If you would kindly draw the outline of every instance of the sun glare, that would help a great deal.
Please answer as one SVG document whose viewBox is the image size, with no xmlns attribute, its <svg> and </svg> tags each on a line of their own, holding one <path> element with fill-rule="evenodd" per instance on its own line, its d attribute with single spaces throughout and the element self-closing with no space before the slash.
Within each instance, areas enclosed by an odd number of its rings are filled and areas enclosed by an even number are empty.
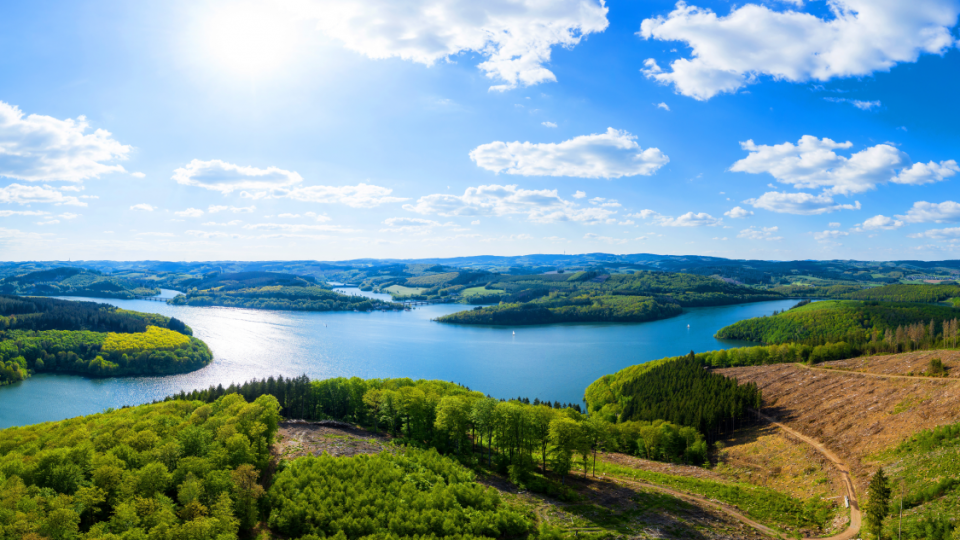
<svg viewBox="0 0 960 540">
<path fill-rule="evenodd" d="M 262 76 L 284 65 L 295 55 L 297 48 L 297 28 L 289 14 L 271 3 L 259 5 L 245 2 L 221 5 L 209 14 L 201 27 L 207 54 L 220 66 L 248 77 Z"/>
</svg>

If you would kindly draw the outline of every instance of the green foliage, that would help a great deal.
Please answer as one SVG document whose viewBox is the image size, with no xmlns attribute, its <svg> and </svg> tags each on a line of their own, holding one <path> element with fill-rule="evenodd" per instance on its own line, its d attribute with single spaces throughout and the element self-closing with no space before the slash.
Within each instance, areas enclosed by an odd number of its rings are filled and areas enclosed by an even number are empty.
<svg viewBox="0 0 960 540">
<path fill-rule="evenodd" d="M 236 539 L 244 517 L 252 508 L 255 520 L 257 490 L 249 484 L 269 462 L 269 447 L 277 430 L 278 406 L 275 399 L 266 395 L 251 404 L 235 394 L 209 403 L 175 401 L 0 431 L 0 539 L 42 538 L 125 539 Z M 244 506 L 254 496 L 254 504 Z"/>
<path fill-rule="evenodd" d="M 11 276 L 0 280 L 0 294 L 58 296 L 81 296 L 90 297 L 131 299 L 137 296 L 150 296 L 159 294 L 160 290 L 128 279 L 106 276 L 97 271 L 70 267 L 64 267 Z"/>
<path fill-rule="evenodd" d="M 466 301 L 476 304 L 500 301 L 500 305 L 459 312 L 438 318 L 440 322 L 463 324 L 510 325 L 545 324 L 567 322 L 640 322 L 663 319 L 679 315 L 684 307 L 724 305 L 782 298 L 780 294 L 726 282 L 715 278 L 690 274 L 659 272 L 642 272 L 614 275 L 600 274 L 596 271 L 583 271 L 572 274 L 550 274 L 488 277 L 486 288 L 505 291 L 497 295 L 470 296 Z"/>
<path fill-rule="evenodd" d="M 268 495 L 270 508 L 269 526 L 276 531 L 294 537 L 312 534 L 325 537 L 356 539 L 373 535 L 406 538 L 428 536 L 440 538 L 491 538 L 516 537 L 532 532 L 532 522 L 522 514 L 503 505 L 496 490 L 476 483 L 472 473 L 457 463 L 436 453 L 411 448 L 392 454 L 388 452 L 345 458 L 333 458 L 327 455 L 299 458 L 277 475 Z"/>
<path fill-rule="evenodd" d="M 200 279 L 188 279 L 179 284 L 188 289 L 188 293 L 179 295 L 168 302 L 174 305 L 239 307 L 257 309 L 308 311 L 345 311 L 398 310 L 404 308 L 400 305 L 358 296 L 345 295 L 317 286 L 311 278 L 268 272 L 248 272 L 235 274 L 216 274 Z"/>
<path fill-rule="evenodd" d="M 833 300 L 817 302 L 772 316 L 747 319 L 726 327 L 717 332 L 716 337 L 774 344 L 793 342 L 816 345 L 841 341 L 854 344 L 886 340 L 889 345 L 903 349 L 903 345 L 908 338 L 913 344 L 936 339 L 937 334 L 943 339 L 942 324 L 960 316 L 960 311 L 946 306 L 905 303 L 888 303 Z M 919 329 L 924 333 L 919 336 L 907 336 L 902 328 L 917 325 L 925 326 L 929 322 L 933 323 L 931 327 Z M 887 339 L 888 331 L 892 336 Z"/>
<path fill-rule="evenodd" d="M 889 508 L 891 488 L 882 468 L 880 468 L 874 475 L 868 487 L 868 500 L 864 507 L 864 515 L 867 529 L 879 540 L 882 532 L 884 518 L 889 514 Z"/>
<path fill-rule="evenodd" d="M 932 303 L 941 302 L 953 297 L 960 295 L 960 285 L 952 284 L 893 284 L 879 287 L 865 289 L 844 295 L 849 299 L 894 302 L 911 302 Z"/>
<path fill-rule="evenodd" d="M 29 377 L 32 372 L 69 373 L 95 377 L 141 375 L 159 375 L 189 372 L 200 368 L 212 361 L 212 354 L 206 344 L 192 336 L 192 330 L 178 319 L 117 309 L 109 305 L 41 298 L 0 297 L 0 385 L 18 382 Z"/>
<path fill-rule="evenodd" d="M 948 375 L 948 371 L 940 358 L 931 358 L 929 367 L 926 372 L 926 376 L 939 377 L 945 377 Z"/>
</svg>

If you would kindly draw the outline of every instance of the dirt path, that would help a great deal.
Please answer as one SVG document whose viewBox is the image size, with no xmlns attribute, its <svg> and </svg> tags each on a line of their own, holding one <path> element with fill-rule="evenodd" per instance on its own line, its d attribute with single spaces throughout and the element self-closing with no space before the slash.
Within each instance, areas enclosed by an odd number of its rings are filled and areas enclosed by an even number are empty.
<svg viewBox="0 0 960 540">
<path fill-rule="evenodd" d="M 694 504 L 700 506 L 706 506 L 719 511 L 763 533 L 776 538 L 787 538 L 777 531 L 771 528 L 754 521 L 741 513 L 733 507 L 714 500 L 707 499 L 702 497 L 660 486 L 621 478 L 607 475 L 611 480 L 633 486 L 660 492 Z"/>
<path fill-rule="evenodd" d="M 856 371 L 836 368 L 829 368 L 815 367 L 800 363 L 795 363 L 797 367 L 805 369 L 831 373 L 837 373 L 864 376 L 885 379 L 918 380 L 926 380 L 942 382 L 947 381 L 960 382 L 959 378 L 920 376 L 886 374 Z"/>
<path fill-rule="evenodd" d="M 861 530 L 861 514 L 856 494 L 850 474 L 850 469 L 841 458 L 814 439 L 810 438 L 762 413 L 758 413 L 758 415 L 787 432 L 810 445 L 823 455 L 835 465 L 841 474 L 850 506 L 850 525 L 848 529 L 838 534 L 820 540 L 849 540 L 855 538 Z"/>
</svg>

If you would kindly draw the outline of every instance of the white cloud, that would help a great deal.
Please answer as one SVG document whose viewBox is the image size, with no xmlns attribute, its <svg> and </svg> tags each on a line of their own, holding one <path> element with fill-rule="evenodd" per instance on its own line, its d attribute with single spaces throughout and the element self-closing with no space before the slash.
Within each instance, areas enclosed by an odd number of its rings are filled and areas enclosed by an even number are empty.
<svg viewBox="0 0 960 540">
<path fill-rule="evenodd" d="M 141 172 L 134 172 L 130 173 L 130 175 L 136 178 L 141 179 L 146 177 L 145 173 Z"/>
<path fill-rule="evenodd" d="M 870 101 L 866 101 L 851 99 L 832 97 L 823 97 L 824 100 L 837 103 L 850 103 L 859 109 L 868 111 L 881 106 L 881 102 L 878 100 Z"/>
<path fill-rule="evenodd" d="M 490 88 L 499 91 L 556 80 L 554 74 L 543 66 L 549 62 L 552 46 L 575 47 L 585 35 L 603 31 L 607 26 L 607 7 L 595 0 L 557 0 L 546 2 L 535 0 L 515 0 L 508 2 L 476 2 L 469 0 L 415 0 L 400 2 L 389 0 L 362 0 L 347 2 L 339 0 L 299 0 L 292 4 L 301 16 L 316 20 L 318 29 L 341 42 L 349 49 L 375 59 L 398 57 L 430 66 L 437 62 L 463 53 L 474 52 L 485 58 L 478 66 L 489 78 L 503 82 Z"/>
<path fill-rule="evenodd" d="M 52 117 L 33 114 L 26 116 L 17 107 L 0 101 L 0 176 L 26 181 L 56 181 L 77 182 L 115 172 L 126 172 L 121 165 L 108 163 L 126 158 L 132 148 L 113 139 L 108 131 L 101 129 L 85 134 L 90 125 L 84 116 L 73 119 L 60 120 Z"/>
<path fill-rule="evenodd" d="M 834 150 L 852 148 L 852 142 L 836 142 L 827 138 L 819 139 L 813 136 L 805 135 L 795 144 L 788 142 L 776 145 L 757 145 L 751 140 L 741 143 L 741 147 L 750 153 L 747 157 L 736 162 L 731 166 L 730 171 L 755 174 L 768 173 L 779 182 L 792 185 L 798 189 L 809 189 L 822 188 L 828 193 L 849 195 L 874 189 L 877 185 L 891 181 L 897 183 L 915 185 L 941 181 L 956 174 L 960 170 L 954 160 L 925 164 L 920 163 L 907 167 L 910 157 L 890 144 L 879 144 L 854 153 L 848 158 L 837 154 Z"/>
<path fill-rule="evenodd" d="M 302 182 L 302 178 L 298 173 L 284 170 L 274 167 L 263 169 L 232 164 L 219 160 L 202 161 L 195 159 L 183 167 L 176 169 L 172 178 L 179 184 L 198 187 L 227 194 L 237 190 L 266 190 L 291 186 Z"/>
<path fill-rule="evenodd" d="M 549 128 L 557 128 L 558 126 L 555 122 L 545 121 L 540 123 L 542 125 Z"/>
<path fill-rule="evenodd" d="M 752 211 L 746 210 L 739 206 L 735 206 L 735 207 L 728 211 L 723 214 L 733 219 L 744 218 L 754 214 Z"/>
<path fill-rule="evenodd" d="M 582 191 L 576 191 L 573 196 L 573 197 L 577 199 L 581 199 L 586 197 L 586 193 Z"/>
<path fill-rule="evenodd" d="M 832 197 L 827 194 L 814 195 L 806 193 L 767 192 L 758 198 L 745 200 L 744 203 L 759 208 L 779 213 L 784 213 L 800 215 L 817 215 L 842 210 L 857 210 L 861 208 L 858 200 L 853 205 L 835 203 Z"/>
<path fill-rule="evenodd" d="M 915 163 L 910 167 L 904 169 L 894 178 L 891 181 L 898 184 L 919 185 L 942 181 L 957 174 L 960 170 L 960 166 L 953 160 L 938 163 L 932 161 L 926 164 L 922 163 Z"/>
<path fill-rule="evenodd" d="M 287 213 L 283 213 L 276 216 L 279 218 L 292 219 L 302 217 L 298 214 Z"/>
<path fill-rule="evenodd" d="M 415 233 L 425 233 L 436 227 L 440 227 L 442 224 L 436 221 L 419 218 L 410 218 L 403 217 L 399 218 L 388 218 L 382 222 L 388 227 L 379 230 L 382 232 Z"/>
<path fill-rule="evenodd" d="M 934 229 L 919 233 L 908 235 L 911 238 L 920 238 L 943 239 L 960 239 L 960 227 L 950 228 Z"/>
<path fill-rule="evenodd" d="M 625 176 L 650 175 L 669 162 L 669 158 L 657 148 L 642 149 L 635 141 L 637 137 L 625 131 L 609 128 L 605 133 L 580 136 L 558 143 L 503 142 L 499 141 L 481 145 L 469 153 L 471 158 L 479 166 L 492 172 L 530 176 L 566 176 L 588 178 L 619 178 Z"/>
<path fill-rule="evenodd" d="M 174 212 L 176 216 L 181 217 L 201 217 L 204 213 L 204 211 L 199 209 L 193 208 L 188 208 L 188 209 L 181 211 Z"/>
<path fill-rule="evenodd" d="M 188 230 L 184 232 L 189 235 L 194 236 L 201 238 L 207 239 L 214 238 L 225 238 L 231 236 L 230 234 L 224 232 L 218 231 L 208 232 L 210 231 L 192 230 Z"/>
<path fill-rule="evenodd" d="M 619 239 L 606 236 L 602 236 L 592 233 L 588 233 L 584 235 L 584 239 L 589 240 L 597 241 L 613 245 L 618 244 L 623 244 L 628 241 L 624 239 Z"/>
<path fill-rule="evenodd" d="M 175 234 L 166 232 L 142 232 L 135 235 L 138 236 L 161 237 L 172 237 L 176 236 Z"/>
<path fill-rule="evenodd" d="M 63 193 L 56 189 L 49 186 L 29 186 L 17 184 L 11 184 L 3 188 L 0 188 L 0 203 L 15 203 L 23 205 L 27 204 L 40 203 L 86 207 L 87 203 L 81 201 L 76 197 L 63 195 Z"/>
<path fill-rule="evenodd" d="M 691 48 L 690 57 L 673 60 L 668 71 L 661 68 L 654 59 L 646 60 L 643 73 L 663 84 L 672 84 L 678 93 L 704 101 L 719 93 L 734 92 L 766 75 L 774 79 L 795 82 L 870 75 L 875 72 L 888 70 L 898 63 L 916 61 L 922 53 L 941 54 L 956 45 L 950 29 L 955 25 L 960 6 L 955 0 L 918 0 L 914 2 L 863 0 L 833 0 L 827 4 L 833 16 L 824 18 L 794 10 L 781 11 L 757 4 L 744 4 L 721 18 L 710 10 L 688 5 L 681 1 L 669 15 L 643 20 L 639 34 L 646 39 L 684 42 Z"/>
<path fill-rule="evenodd" d="M 230 211 L 234 213 L 250 213 L 256 210 L 256 206 L 240 207 L 209 205 L 207 212 L 211 214 L 217 213 L 223 211 Z"/>
<path fill-rule="evenodd" d="M 627 215 L 631 217 L 643 219 L 652 219 L 658 226 L 682 227 L 717 226 L 722 225 L 722 219 L 713 217 L 709 214 L 701 212 L 699 213 L 689 212 L 678 217 L 665 216 L 649 209 L 645 209 L 635 214 Z"/>
<path fill-rule="evenodd" d="M 828 227 L 833 228 L 839 228 L 841 227 L 841 223 L 837 222 L 830 222 L 828 225 Z"/>
<path fill-rule="evenodd" d="M 666 111 L 670 111 L 670 108 L 666 103 L 662 102 L 658 104 L 655 106 Z"/>
<path fill-rule="evenodd" d="M 635 225 L 635 222 L 632 220 L 628 220 L 630 219 L 619 222 L 618 221 L 618 225 L 624 226 L 628 226 Z"/>
<path fill-rule="evenodd" d="M 234 226 L 242 224 L 242 220 L 231 220 L 233 221 L 223 223 L 211 222 L 202 223 L 203 226 Z"/>
<path fill-rule="evenodd" d="M 777 226 L 759 228 L 755 226 L 752 226 L 743 230 L 738 234 L 738 238 L 743 238 L 751 240 L 760 240 L 773 241 L 782 240 L 783 237 L 774 235 L 778 230 Z"/>
<path fill-rule="evenodd" d="M 292 232 L 311 231 L 325 231 L 348 232 L 357 232 L 337 225 L 315 225 L 299 224 L 283 223 L 279 224 L 275 223 L 263 223 L 261 224 L 250 224 L 242 226 L 244 229 L 253 230 L 275 230 Z"/>
<path fill-rule="evenodd" d="M 130 207 L 131 210 L 139 210 L 151 212 L 157 208 L 153 206 L 145 203 L 140 203 L 142 204 L 137 204 Z"/>
<path fill-rule="evenodd" d="M 574 203 L 561 199 L 555 190 L 523 190 L 514 185 L 484 185 L 467 188 L 462 196 L 446 194 L 436 194 L 420 197 L 415 204 L 404 205 L 403 209 L 421 214 L 435 214 L 446 217 L 455 216 L 478 216 L 489 215 L 500 216 L 516 214 L 526 215 L 530 221 L 545 223 L 567 221 L 590 223 L 599 223 L 608 220 L 616 211 L 600 207 L 580 207 Z"/>
<path fill-rule="evenodd" d="M 623 206 L 616 200 L 614 199 L 608 199 L 600 197 L 595 197 L 589 201 L 591 205 L 596 205 L 607 208 L 619 208 Z"/>
<path fill-rule="evenodd" d="M 309 186 L 290 189 L 276 189 L 269 191 L 250 193 L 243 191 L 240 196 L 253 199 L 270 198 L 287 198 L 304 202 L 328 204 L 342 204 L 354 208 L 371 208 L 383 204 L 407 201 L 409 199 L 391 196 L 393 189 L 361 183 L 355 186 Z"/>
<path fill-rule="evenodd" d="M 933 203 L 922 201 L 914 203 L 913 207 L 908 211 L 906 215 L 898 215 L 896 217 L 910 223 L 934 222 L 938 223 L 953 222 L 960 222 L 960 203 L 952 201 L 946 201 L 942 203 Z"/>
<path fill-rule="evenodd" d="M 895 220 L 889 217 L 878 215 L 864 221 L 860 226 L 861 229 L 866 230 L 892 230 L 903 226 L 904 222 L 899 220 Z"/>
<path fill-rule="evenodd" d="M 81 216 L 81 215 L 73 213 L 67 212 L 59 215 L 56 217 L 62 218 L 60 219 L 71 220 Z"/>
<path fill-rule="evenodd" d="M 55 225 L 60 223 L 60 221 L 56 219 L 40 222 L 37 222 L 37 225 L 42 225 L 40 226 L 49 225 Z"/>
<path fill-rule="evenodd" d="M 39 211 L 22 211 L 0 210 L 0 217 L 21 216 L 38 216 L 49 215 L 49 212 Z"/>
<path fill-rule="evenodd" d="M 841 237 L 847 236 L 850 234 L 843 231 L 831 230 L 827 230 L 821 232 L 813 233 L 815 239 L 819 242 L 825 243 L 829 243 L 834 241 Z"/>
</svg>

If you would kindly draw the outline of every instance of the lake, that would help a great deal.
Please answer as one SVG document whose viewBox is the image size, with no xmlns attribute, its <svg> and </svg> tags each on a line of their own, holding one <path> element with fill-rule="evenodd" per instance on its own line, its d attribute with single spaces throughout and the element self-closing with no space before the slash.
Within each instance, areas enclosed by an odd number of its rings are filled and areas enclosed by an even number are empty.
<svg viewBox="0 0 960 540">
<path fill-rule="evenodd" d="M 430 321 L 436 317 L 470 307 L 462 305 L 431 305 L 404 312 L 337 313 L 268 311 L 231 308 L 172 306 L 155 301 L 90 299 L 127 309 L 178 317 L 193 328 L 195 336 L 207 342 L 214 354 L 214 362 L 200 371 L 175 376 L 104 379 L 89 379 L 76 376 L 41 374 L 15 385 L 0 387 L 0 428 L 61 419 L 99 412 L 107 408 L 150 402 L 174 393 L 275 375 L 323 378 L 342 376 L 440 379 L 456 382 L 499 398 L 527 397 L 553 401 L 582 403 L 584 388 L 596 379 L 627 366 L 669 356 L 741 346 L 746 343 L 716 340 L 713 336 L 717 329 L 740 320 L 768 314 L 794 306 L 796 299 L 732 306 L 690 309 L 679 317 L 655 322 L 624 324 L 591 323 L 509 328 L 446 325 Z M 389 296 L 346 289 L 340 291 L 389 300 Z"/>
</svg>

